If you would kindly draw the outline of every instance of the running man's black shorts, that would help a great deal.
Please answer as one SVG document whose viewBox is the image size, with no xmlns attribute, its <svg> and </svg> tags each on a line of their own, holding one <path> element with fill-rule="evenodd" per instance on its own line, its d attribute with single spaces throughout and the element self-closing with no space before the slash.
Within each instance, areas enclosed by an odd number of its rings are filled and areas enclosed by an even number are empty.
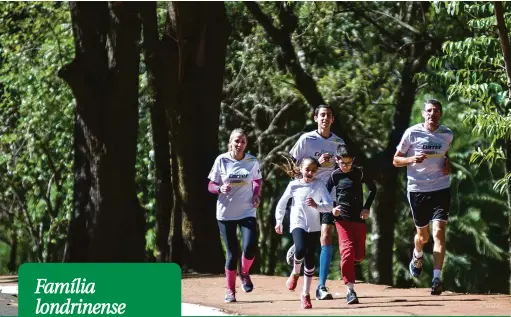
<svg viewBox="0 0 511 317">
<path fill-rule="evenodd" d="M 330 212 L 326 213 L 321 213 L 321 224 L 334 225 L 334 217 L 332 213 Z"/>
<path fill-rule="evenodd" d="M 416 227 L 420 228 L 429 225 L 429 221 L 442 221 L 447 222 L 448 220 L 450 208 L 450 200 L 451 196 L 450 192 L 450 188 L 440 190 L 431 192 L 408 192 L 408 197 L 411 208 L 411 213 Z"/>
</svg>

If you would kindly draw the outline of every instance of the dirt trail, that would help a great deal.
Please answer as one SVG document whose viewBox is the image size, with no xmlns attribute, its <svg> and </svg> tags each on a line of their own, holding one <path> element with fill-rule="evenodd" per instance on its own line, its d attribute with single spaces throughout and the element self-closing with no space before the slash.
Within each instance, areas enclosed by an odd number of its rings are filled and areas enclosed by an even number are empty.
<svg viewBox="0 0 511 317">
<path fill-rule="evenodd" d="M 312 315 L 316 316 L 333 315 L 341 316 L 348 315 L 369 315 L 376 316 L 391 315 L 395 316 L 418 315 L 440 316 L 453 315 L 488 315 L 511 316 L 511 295 L 503 295 L 456 294 L 448 291 L 439 296 L 431 296 L 428 289 L 422 288 L 400 289 L 364 283 L 356 285 L 356 290 L 361 303 L 357 305 L 347 305 L 345 301 L 345 287 L 342 281 L 328 281 L 328 287 L 334 294 L 334 300 L 326 301 L 312 300 L 313 309 L 309 310 L 301 310 L 299 298 L 303 280 L 302 276 L 295 292 L 288 291 L 285 287 L 286 277 L 277 277 L 256 275 L 251 277 L 255 287 L 254 292 L 246 294 L 241 290 L 239 278 L 237 282 L 237 303 L 223 303 L 224 288 L 224 277 L 217 275 L 184 275 L 182 282 L 182 302 L 215 307 L 232 314 L 269 316 L 282 315 L 290 316 L 303 315 Z M 312 281 L 312 290 L 317 286 L 317 277 Z"/>
</svg>

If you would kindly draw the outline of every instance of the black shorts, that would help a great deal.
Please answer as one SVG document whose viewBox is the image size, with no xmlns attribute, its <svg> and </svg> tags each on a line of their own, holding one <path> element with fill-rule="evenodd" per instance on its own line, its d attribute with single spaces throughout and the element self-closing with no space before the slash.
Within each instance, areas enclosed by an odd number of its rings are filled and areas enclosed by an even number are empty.
<svg viewBox="0 0 511 317">
<path fill-rule="evenodd" d="M 334 217 L 332 213 L 330 212 L 328 213 L 321 213 L 321 224 L 334 225 Z"/>
<path fill-rule="evenodd" d="M 450 188 L 440 190 L 431 192 L 408 192 L 408 197 L 411 209 L 411 213 L 416 227 L 421 228 L 429 225 L 430 221 L 448 221 L 450 206 L 450 200 L 451 196 L 450 192 Z"/>
</svg>

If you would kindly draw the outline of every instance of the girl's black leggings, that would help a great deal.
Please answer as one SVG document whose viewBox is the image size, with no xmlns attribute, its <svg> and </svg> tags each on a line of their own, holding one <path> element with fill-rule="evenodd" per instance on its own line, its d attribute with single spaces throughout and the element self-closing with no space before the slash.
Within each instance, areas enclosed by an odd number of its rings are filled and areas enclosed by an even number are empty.
<svg viewBox="0 0 511 317">
<path fill-rule="evenodd" d="M 305 268 L 310 270 L 315 268 L 315 254 L 317 245 L 320 238 L 320 231 L 314 232 L 308 232 L 303 229 L 299 228 L 295 228 L 292 232 L 293 239 L 295 247 L 295 258 L 298 260 L 304 259 L 304 264 Z"/>
</svg>

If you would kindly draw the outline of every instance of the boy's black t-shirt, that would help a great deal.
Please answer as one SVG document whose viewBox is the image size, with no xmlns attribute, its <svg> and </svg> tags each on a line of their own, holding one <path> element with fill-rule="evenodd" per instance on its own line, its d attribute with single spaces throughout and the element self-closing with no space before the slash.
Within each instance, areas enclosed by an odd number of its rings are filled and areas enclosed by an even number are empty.
<svg viewBox="0 0 511 317">
<path fill-rule="evenodd" d="M 331 175 L 327 183 L 327 188 L 330 193 L 334 187 L 335 188 L 334 207 L 341 205 L 341 215 L 334 218 L 337 220 L 343 220 L 360 222 L 364 222 L 364 220 L 360 218 L 360 214 L 363 209 L 370 209 L 372 203 L 376 194 L 376 187 L 373 181 L 365 178 L 362 169 L 354 165 L 351 170 L 347 173 L 342 172 L 340 169 L 336 169 Z M 363 194 L 362 183 L 365 183 L 370 192 L 365 204 L 363 202 Z"/>
</svg>

